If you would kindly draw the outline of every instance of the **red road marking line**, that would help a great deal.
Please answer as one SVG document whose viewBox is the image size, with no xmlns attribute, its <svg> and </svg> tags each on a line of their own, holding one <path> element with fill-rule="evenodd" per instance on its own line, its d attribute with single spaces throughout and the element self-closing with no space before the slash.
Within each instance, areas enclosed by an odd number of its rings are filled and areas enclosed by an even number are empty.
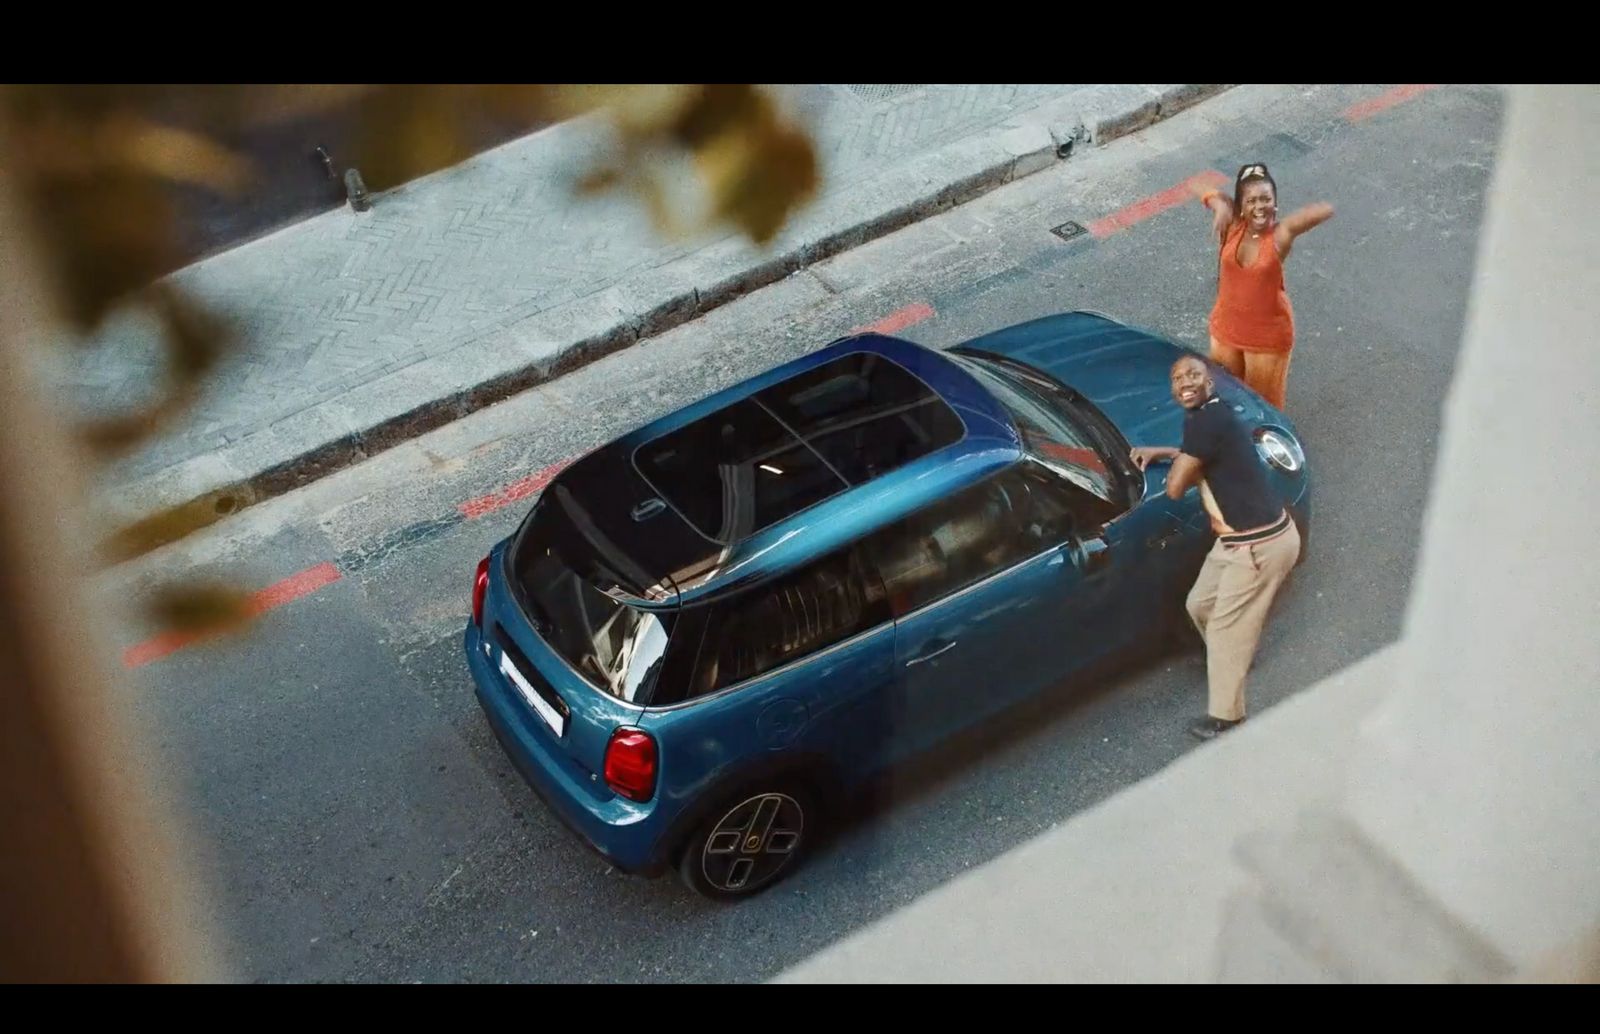
<svg viewBox="0 0 1600 1034">
<path fill-rule="evenodd" d="M 326 585 L 341 580 L 342 574 L 332 562 L 325 562 L 266 587 L 253 595 L 248 608 L 251 615 L 258 615 L 309 594 Z M 165 632 L 128 648 L 123 655 L 123 663 L 126 668 L 136 668 L 169 655 L 209 636 L 203 633 L 181 632 Z"/>
<path fill-rule="evenodd" d="M 340 580 L 343 573 L 331 562 L 325 562 L 280 581 L 257 592 L 252 599 L 252 613 L 260 614 L 309 594 L 326 585 Z"/>
<path fill-rule="evenodd" d="M 870 333 L 891 334 L 937 315 L 933 307 L 925 302 L 917 302 L 906 306 L 873 323 L 851 330 L 852 334 Z"/>
<path fill-rule="evenodd" d="M 1440 84 L 1403 84 L 1375 97 L 1352 106 L 1345 111 L 1343 117 L 1348 121 L 1356 123 L 1411 99 L 1437 87 Z"/>
<path fill-rule="evenodd" d="M 1095 238 L 1103 238 L 1162 212 L 1195 199 L 1193 188 L 1198 185 L 1211 186 L 1220 186 L 1229 182 L 1229 177 L 1214 170 L 1207 170 L 1175 186 L 1140 200 L 1089 224 L 1088 230 Z"/>
<path fill-rule="evenodd" d="M 563 469 L 571 463 L 573 458 L 566 458 L 488 494 L 459 504 L 458 509 L 469 519 L 474 519 L 528 497 L 545 487 Z"/>
</svg>

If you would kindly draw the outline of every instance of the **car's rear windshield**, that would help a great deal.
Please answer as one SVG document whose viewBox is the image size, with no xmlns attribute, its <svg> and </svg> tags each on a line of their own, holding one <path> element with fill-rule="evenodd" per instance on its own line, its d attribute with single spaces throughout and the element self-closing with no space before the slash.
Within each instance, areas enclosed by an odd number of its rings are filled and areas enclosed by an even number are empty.
<svg viewBox="0 0 1600 1034">
<path fill-rule="evenodd" d="M 562 553 L 562 537 L 551 533 L 550 524 L 560 520 L 544 499 L 512 545 L 510 571 L 513 591 L 538 635 L 577 672 L 598 689 L 629 702 L 645 703 L 658 675 L 670 635 L 674 613 L 649 611 L 625 604 L 597 588 L 581 564 L 569 563 Z"/>
</svg>

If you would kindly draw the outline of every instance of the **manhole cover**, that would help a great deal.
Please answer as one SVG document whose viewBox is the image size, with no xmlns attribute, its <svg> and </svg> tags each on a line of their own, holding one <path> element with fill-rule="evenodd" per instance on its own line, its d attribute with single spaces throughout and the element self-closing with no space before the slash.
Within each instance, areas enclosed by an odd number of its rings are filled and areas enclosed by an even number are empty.
<svg viewBox="0 0 1600 1034">
<path fill-rule="evenodd" d="M 1069 221 L 1051 229 L 1051 232 L 1064 241 L 1069 241 L 1087 232 L 1085 226 L 1073 221 Z"/>
<path fill-rule="evenodd" d="M 846 88 L 852 92 L 858 99 L 868 103 L 877 103 L 887 101 L 920 88 L 927 84 L 846 84 Z"/>
</svg>

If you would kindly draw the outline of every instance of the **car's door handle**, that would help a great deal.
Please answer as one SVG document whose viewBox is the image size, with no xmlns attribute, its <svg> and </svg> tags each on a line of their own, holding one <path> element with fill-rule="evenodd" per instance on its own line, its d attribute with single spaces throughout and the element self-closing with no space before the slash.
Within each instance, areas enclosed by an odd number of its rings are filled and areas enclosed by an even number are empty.
<svg viewBox="0 0 1600 1034">
<path fill-rule="evenodd" d="M 1147 543 L 1148 548 L 1163 549 L 1182 536 L 1182 528 L 1173 527 L 1149 539 Z"/>
<path fill-rule="evenodd" d="M 933 659 L 952 649 L 957 645 L 957 641 L 951 641 L 931 652 L 912 659 L 906 662 L 907 667 L 913 666 Z"/>
</svg>

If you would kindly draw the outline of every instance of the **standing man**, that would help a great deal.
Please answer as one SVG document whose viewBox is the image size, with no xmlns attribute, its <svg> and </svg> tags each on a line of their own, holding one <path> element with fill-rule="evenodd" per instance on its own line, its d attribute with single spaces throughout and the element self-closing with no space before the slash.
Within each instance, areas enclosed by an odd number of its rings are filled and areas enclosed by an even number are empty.
<svg viewBox="0 0 1600 1034">
<path fill-rule="evenodd" d="M 1198 356 L 1187 355 L 1173 364 L 1170 375 L 1173 397 L 1186 411 L 1181 450 L 1169 447 L 1137 447 L 1130 458 L 1143 471 L 1151 462 L 1172 461 L 1165 485 L 1168 498 L 1177 499 L 1197 484 L 1209 489 L 1208 509 L 1219 534 L 1186 601 L 1187 611 L 1206 644 L 1209 688 L 1208 716 L 1190 725 L 1191 734 L 1208 740 L 1245 720 L 1244 685 L 1271 602 L 1298 558 L 1301 544 L 1298 531 L 1271 484 L 1246 427 L 1230 407 L 1218 398 L 1208 367 Z"/>
</svg>

